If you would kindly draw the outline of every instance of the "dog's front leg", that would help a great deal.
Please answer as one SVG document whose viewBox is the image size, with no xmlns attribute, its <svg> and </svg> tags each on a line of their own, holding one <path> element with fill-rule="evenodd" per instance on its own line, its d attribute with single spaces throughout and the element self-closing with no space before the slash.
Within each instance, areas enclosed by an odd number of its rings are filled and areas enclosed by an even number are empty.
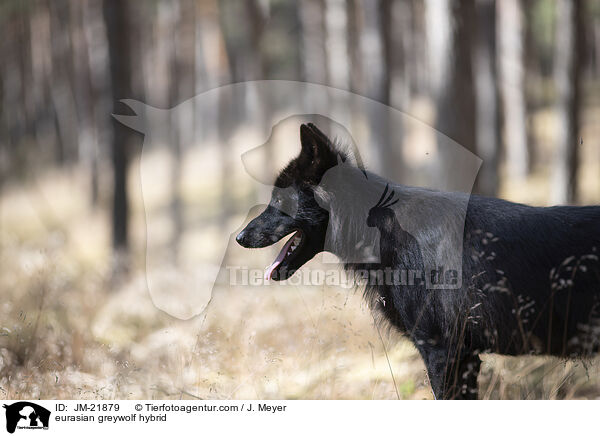
<svg viewBox="0 0 600 436">
<path fill-rule="evenodd" d="M 479 373 L 481 361 L 478 355 L 474 354 L 467 354 L 460 359 L 450 358 L 451 353 L 446 348 L 432 347 L 419 347 L 419 350 L 425 362 L 431 387 L 434 394 L 435 399 L 478 399 L 478 390 L 477 377 Z"/>
<path fill-rule="evenodd" d="M 474 400 L 478 400 L 478 381 L 477 379 L 479 374 L 481 362 L 478 354 L 470 354 L 460 360 L 457 371 L 455 384 L 457 388 L 457 392 L 454 399 Z"/>
</svg>

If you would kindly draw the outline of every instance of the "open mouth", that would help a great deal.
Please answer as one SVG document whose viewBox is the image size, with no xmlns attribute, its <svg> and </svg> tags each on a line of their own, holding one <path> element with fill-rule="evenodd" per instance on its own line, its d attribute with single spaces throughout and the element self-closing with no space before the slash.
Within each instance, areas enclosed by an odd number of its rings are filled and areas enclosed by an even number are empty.
<svg viewBox="0 0 600 436">
<path fill-rule="evenodd" d="M 270 280 L 276 270 L 280 268 L 283 265 L 288 264 L 292 259 L 296 257 L 303 244 L 304 239 L 301 231 L 297 230 L 292 235 L 288 241 L 287 241 L 278 255 L 271 265 L 266 268 L 264 275 L 264 280 Z"/>
</svg>

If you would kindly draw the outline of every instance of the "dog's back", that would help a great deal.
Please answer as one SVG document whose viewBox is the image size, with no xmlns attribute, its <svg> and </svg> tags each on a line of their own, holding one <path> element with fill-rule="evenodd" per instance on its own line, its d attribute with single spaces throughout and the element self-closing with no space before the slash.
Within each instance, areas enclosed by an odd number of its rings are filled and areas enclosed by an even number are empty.
<svg viewBox="0 0 600 436">
<path fill-rule="evenodd" d="M 465 226 L 463 269 L 464 291 L 474 290 L 481 296 L 482 312 L 486 312 L 488 328 L 498 332 L 490 345 L 482 331 L 482 347 L 507 354 L 518 354 L 537 352 L 565 356 L 583 355 L 596 351 L 600 340 L 600 271 L 600 206 L 574 207 L 569 206 L 544 208 L 532 207 L 474 195 L 470 199 Z"/>
</svg>

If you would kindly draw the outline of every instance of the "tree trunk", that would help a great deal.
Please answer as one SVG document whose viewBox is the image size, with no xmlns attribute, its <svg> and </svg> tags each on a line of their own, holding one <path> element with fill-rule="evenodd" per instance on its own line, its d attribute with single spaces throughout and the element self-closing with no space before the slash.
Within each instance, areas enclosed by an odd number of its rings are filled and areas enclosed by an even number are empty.
<svg viewBox="0 0 600 436">
<path fill-rule="evenodd" d="M 92 121 L 95 143 L 92 150 L 90 174 L 91 179 L 92 199 L 93 204 L 97 202 L 100 192 L 99 187 L 104 185 L 105 176 L 101 168 L 108 159 L 111 134 L 111 119 L 105 115 L 110 112 L 112 105 L 109 89 L 110 81 L 109 76 L 110 72 L 105 57 L 106 44 L 105 39 L 105 23 L 103 19 L 103 3 L 87 2 L 83 8 L 83 16 L 85 39 L 85 45 L 88 51 L 88 70 L 90 75 L 92 112 L 94 117 Z"/>
<path fill-rule="evenodd" d="M 427 62 L 428 66 L 429 82 L 430 91 L 434 98 L 439 102 L 444 92 L 444 87 L 446 83 L 449 58 L 449 53 L 451 49 L 451 21 L 450 0 L 426 0 L 424 4 L 425 6 L 425 23 L 428 58 Z"/>
<path fill-rule="evenodd" d="M 80 156 L 89 170 L 90 178 L 90 204 L 95 207 L 98 201 L 97 136 L 95 121 L 95 95 L 90 69 L 89 48 L 85 36 L 85 26 L 91 24 L 86 22 L 86 15 L 84 9 L 90 6 L 85 3 L 72 3 L 71 8 L 71 18 L 72 22 L 71 35 L 73 50 L 72 67 L 74 71 L 75 87 L 75 99 L 79 116 L 78 135 L 78 146 Z"/>
<path fill-rule="evenodd" d="M 579 148 L 581 139 L 578 135 L 580 127 L 580 91 L 579 87 L 582 79 L 582 66 L 585 48 L 584 2 L 565 0 L 557 0 L 556 46 L 554 72 L 557 91 L 557 145 L 555 161 L 553 199 L 554 203 L 572 203 L 577 201 L 577 176 Z"/>
<path fill-rule="evenodd" d="M 476 4 L 477 26 L 477 40 L 474 55 L 474 70 L 476 93 L 476 112 L 477 116 L 476 135 L 476 153 L 483 161 L 476 182 L 477 191 L 482 194 L 496 197 L 499 183 L 498 172 L 499 130 L 498 89 L 496 63 L 496 3 L 492 0 L 477 0 Z"/>
<path fill-rule="evenodd" d="M 347 0 L 347 15 L 348 19 L 347 30 L 347 46 L 349 62 L 349 90 L 354 93 L 359 93 L 364 80 L 362 59 L 360 51 L 360 46 L 361 20 L 359 20 L 358 11 L 358 0 Z"/>
<path fill-rule="evenodd" d="M 312 83 L 327 85 L 329 82 L 329 76 L 327 66 L 327 56 L 325 44 L 325 39 L 326 27 L 324 15 L 325 5 L 323 0 L 307 0 L 299 3 L 301 24 L 302 30 L 302 40 L 303 60 L 304 68 L 302 80 Z"/>
<path fill-rule="evenodd" d="M 428 94 L 429 88 L 428 78 L 427 51 L 426 10 L 426 4 L 421 0 L 410 0 L 409 11 L 409 17 L 410 27 L 400 29 L 404 38 L 405 54 L 405 60 L 403 68 L 406 70 L 406 74 L 409 83 L 404 86 L 409 86 L 409 99 L 412 95 L 419 96 L 424 96 Z M 407 23 L 406 18 L 402 22 Z"/>
<path fill-rule="evenodd" d="M 361 2 L 358 10 L 362 25 L 360 32 L 360 43 L 361 62 L 366 68 L 362 71 L 364 84 L 359 92 L 363 95 L 376 101 L 389 106 L 390 100 L 392 65 L 391 60 L 393 52 L 391 13 L 392 9 L 391 0 L 379 0 L 378 2 L 372 1 Z M 376 152 L 371 161 L 373 166 L 385 176 L 393 178 L 397 170 L 397 154 L 392 146 L 389 116 L 381 116 L 380 112 L 370 111 L 367 115 L 370 127 L 369 140 Z M 401 128 L 401 126 L 394 126 L 395 130 Z M 397 135 L 401 134 L 398 130 Z"/>
<path fill-rule="evenodd" d="M 349 66 L 347 40 L 347 27 L 348 21 L 346 5 L 344 0 L 326 0 L 326 9 L 325 13 L 326 29 L 326 45 L 328 49 L 327 58 L 328 63 L 327 68 L 329 72 L 329 84 L 334 87 L 342 89 L 348 89 L 349 83 Z"/>
<path fill-rule="evenodd" d="M 183 74 L 182 43 L 181 38 L 183 17 L 181 9 L 183 4 L 173 4 L 163 0 L 159 5 L 158 12 L 158 18 L 163 28 L 162 37 L 165 41 L 165 51 L 163 60 L 166 64 L 167 78 L 167 97 L 171 118 L 169 124 L 169 144 L 171 155 L 170 178 L 170 203 L 169 207 L 172 226 L 172 231 L 170 240 L 171 260 L 176 263 L 179 256 L 179 249 L 183 227 L 183 215 L 181 193 L 182 139 L 181 118 L 183 114 L 173 109 L 182 101 L 182 90 L 185 80 L 185 74 Z"/>
<path fill-rule="evenodd" d="M 472 54 L 475 35 L 475 9 L 474 0 L 452 0 L 449 7 L 452 22 L 450 49 L 446 66 L 446 71 L 442 76 L 446 80 L 441 86 L 437 106 L 437 112 L 436 127 L 439 132 L 449 137 L 470 151 L 475 152 L 476 136 L 476 115 L 475 84 L 472 63 Z M 446 148 L 440 147 L 440 153 L 442 154 L 441 161 L 449 168 L 453 168 L 455 156 L 446 152 Z"/>
<path fill-rule="evenodd" d="M 69 3 L 48 2 L 48 8 L 50 12 L 51 68 L 51 80 L 49 88 L 59 140 L 59 147 L 57 158 L 60 164 L 76 162 L 78 155 L 77 121 L 78 116 L 72 85 L 74 81 L 74 76 L 70 62 L 73 56 L 68 30 L 69 22 Z"/>
<path fill-rule="evenodd" d="M 522 179 L 527 175 L 529 167 L 529 156 L 527 144 L 525 99 L 524 94 L 524 74 L 522 10 L 520 0 L 504 0 L 497 3 L 499 18 L 498 34 L 499 64 L 503 118 L 504 145 L 506 150 L 507 176 L 513 178 Z"/>
<path fill-rule="evenodd" d="M 120 109 L 119 104 L 120 99 L 132 97 L 130 54 L 130 22 L 128 10 L 128 3 L 117 0 L 104 0 L 103 6 L 108 46 L 113 105 L 113 113 L 117 113 Z M 118 257 L 117 261 L 128 252 L 128 208 L 127 183 L 127 172 L 129 152 L 129 145 L 132 133 L 129 128 L 113 119 L 112 124 L 113 137 L 112 142 L 112 160 L 114 176 L 112 225 L 113 237 L 113 247 Z M 116 264 L 116 268 L 120 270 L 127 265 Z"/>
</svg>

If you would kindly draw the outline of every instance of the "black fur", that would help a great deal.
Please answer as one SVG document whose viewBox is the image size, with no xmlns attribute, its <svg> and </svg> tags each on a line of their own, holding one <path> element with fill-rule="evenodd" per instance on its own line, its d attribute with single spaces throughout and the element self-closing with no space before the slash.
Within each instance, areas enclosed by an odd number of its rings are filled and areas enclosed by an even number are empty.
<svg viewBox="0 0 600 436">
<path fill-rule="evenodd" d="M 424 359 L 435 396 L 439 399 L 476 399 L 481 353 L 496 353 L 509 355 L 542 354 L 571 358 L 588 356 L 600 350 L 600 207 L 533 207 L 471 194 L 468 200 L 462 239 L 461 289 L 428 289 L 422 280 L 403 284 L 368 282 L 365 294 L 373 307 L 377 308 L 392 325 L 411 339 Z M 333 237 L 327 233 L 333 212 L 322 207 L 322 199 L 334 195 L 320 184 L 327 171 L 350 159 L 312 124 L 300 126 L 302 152 L 280 173 L 269 207 L 237 236 L 238 243 L 246 247 L 263 247 L 272 244 L 294 231 L 300 230 L 302 241 L 299 248 L 275 270 L 274 279 L 285 280 L 315 255 L 326 248 L 328 238 L 342 239 L 354 230 L 349 219 L 333 227 Z M 380 237 L 378 264 L 344 262 L 349 271 L 365 270 L 374 273 L 385 269 L 423 272 L 430 252 L 421 248 L 418 243 L 446 230 L 425 225 L 411 235 L 399 223 L 395 211 L 401 211 L 408 199 L 437 199 L 439 209 L 448 210 L 465 201 L 465 194 L 446 194 L 398 185 L 393 186 L 374 175 L 364 173 L 378 182 L 377 197 L 370 191 L 367 198 L 378 198 L 366 218 L 367 226 L 378 229 Z M 290 201 L 296 204 L 298 212 L 291 216 L 282 205 Z M 344 250 L 331 249 L 345 262 Z M 425 205 L 423 214 L 436 214 L 436 210 L 427 211 Z"/>
</svg>

